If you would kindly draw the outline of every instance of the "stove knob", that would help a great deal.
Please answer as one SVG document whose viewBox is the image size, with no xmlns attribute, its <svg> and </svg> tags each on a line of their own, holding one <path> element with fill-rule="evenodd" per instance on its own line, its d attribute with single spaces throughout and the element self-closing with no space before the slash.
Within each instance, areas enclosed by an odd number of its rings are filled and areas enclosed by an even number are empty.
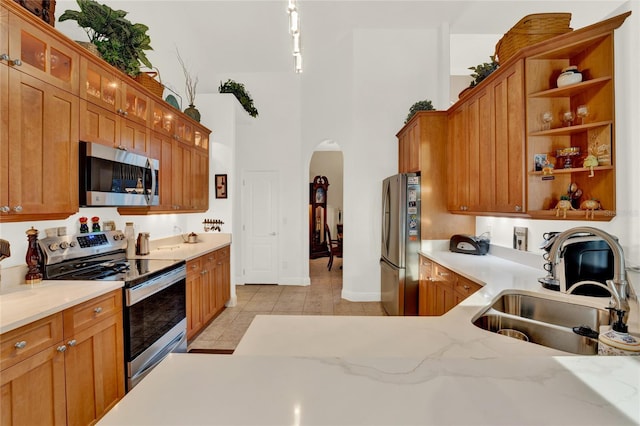
<svg viewBox="0 0 640 426">
<path fill-rule="evenodd" d="M 63 249 L 67 249 L 69 247 L 69 243 L 65 241 L 64 241 L 60 243 L 60 248 Z"/>
<path fill-rule="evenodd" d="M 73 241 L 69 243 L 70 247 L 74 247 L 78 244 L 74 241 Z"/>
<path fill-rule="evenodd" d="M 57 243 L 52 243 L 49 245 L 49 249 L 52 251 L 55 251 L 59 249 L 59 244 Z"/>
</svg>

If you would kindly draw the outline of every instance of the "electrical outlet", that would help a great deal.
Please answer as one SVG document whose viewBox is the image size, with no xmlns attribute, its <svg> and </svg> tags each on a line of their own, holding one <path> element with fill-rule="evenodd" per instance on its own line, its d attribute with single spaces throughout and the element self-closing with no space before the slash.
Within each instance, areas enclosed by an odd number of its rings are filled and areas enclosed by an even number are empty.
<svg viewBox="0 0 640 426">
<path fill-rule="evenodd" d="M 514 227 L 513 236 L 513 248 L 518 250 L 527 251 L 528 249 L 528 227 Z"/>
</svg>

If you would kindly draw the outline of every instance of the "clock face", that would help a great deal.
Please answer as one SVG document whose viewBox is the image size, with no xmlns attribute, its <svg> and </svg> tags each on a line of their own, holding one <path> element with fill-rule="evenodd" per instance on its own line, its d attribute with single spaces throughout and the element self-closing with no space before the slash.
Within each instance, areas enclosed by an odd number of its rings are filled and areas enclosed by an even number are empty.
<svg viewBox="0 0 640 426">
<path fill-rule="evenodd" d="M 323 188 L 317 188 L 316 190 L 315 199 L 315 203 L 324 203 L 325 201 L 325 192 Z"/>
</svg>

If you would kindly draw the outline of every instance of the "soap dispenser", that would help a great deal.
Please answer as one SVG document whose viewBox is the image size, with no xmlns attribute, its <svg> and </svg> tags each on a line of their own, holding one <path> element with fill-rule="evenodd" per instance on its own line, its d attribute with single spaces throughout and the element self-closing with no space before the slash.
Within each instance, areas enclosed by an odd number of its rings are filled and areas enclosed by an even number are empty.
<svg viewBox="0 0 640 426">
<path fill-rule="evenodd" d="M 627 325 L 623 321 L 625 311 L 621 310 L 615 310 L 617 318 L 610 329 L 599 335 L 598 342 L 598 355 L 615 355 L 640 356 L 640 340 L 634 336 L 629 334 Z"/>
</svg>

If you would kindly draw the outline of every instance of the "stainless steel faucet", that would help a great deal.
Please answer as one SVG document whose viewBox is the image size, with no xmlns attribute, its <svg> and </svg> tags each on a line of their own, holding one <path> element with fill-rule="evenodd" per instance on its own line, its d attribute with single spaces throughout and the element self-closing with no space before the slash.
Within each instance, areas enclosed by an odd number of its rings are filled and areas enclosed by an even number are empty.
<svg viewBox="0 0 640 426">
<path fill-rule="evenodd" d="M 624 254 L 622 248 L 615 237 L 606 232 L 597 228 L 584 226 L 572 228 L 557 235 L 553 243 L 549 252 L 549 260 L 551 263 L 555 278 L 555 269 L 563 254 L 561 248 L 565 241 L 575 235 L 587 233 L 600 237 L 608 244 L 612 251 L 614 259 L 614 269 L 612 279 L 606 281 L 607 287 L 612 296 L 610 304 L 610 308 L 617 313 L 619 326 L 626 329 L 626 321 L 630 309 L 629 300 L 629 284 L 626 278 Z M 573 287 L 567 292 L 572 293 Z"/>
</svg>

